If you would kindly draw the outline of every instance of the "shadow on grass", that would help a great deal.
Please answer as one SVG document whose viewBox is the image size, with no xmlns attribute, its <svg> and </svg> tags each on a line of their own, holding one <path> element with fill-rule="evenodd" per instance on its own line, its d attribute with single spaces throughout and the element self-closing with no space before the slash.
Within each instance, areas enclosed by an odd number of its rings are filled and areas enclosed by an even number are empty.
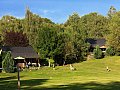
<svg viewBox="0 0 120 90">
<path fill-rule="evenodd" d="M 21 89 L 26 89 L 24 90 L 32 89 L 33 87 L 33 90 L 35 86 L 40 85 L 41 85 L 47 81 L 49 79 L 31 79 L 29 80 L 21 80 Z"/>
<path fill-rule="evenodd" d="M 105 84 L 103 84 L 95 82 L 90 82 L 86 83 L 76 83 L 68 85 L 63 85 L 51 86 L 51 88 L 45 88 L 47 87 L 43 88 L 35 88 L 32 90 L 42 90 L 40 89 L 45 90 L 120 90 L 120 82 L 112 82 Z"/>
<path fill-rule="evenodd" d="M 14 76 L 10 76 L 12 77 L 8 77 L 0 78 L 0 82 L 3 81 L 12 79 L 16 79 L 18 77 Z"/>
<path fill-rule="evenodd" d="M 74 83 L 66 85 L 55 85 L 48 87 L 47 86 L 45 87 L 42 86 L 42 84 L 47 82 L 48 79 L 31 79 L 27 80 L 21 80 L 21 90 L 120 90 L 120 82 L 116 82 L 118 81 L 114 82 L 107 83 L 105 84 L 96 82 L 80 83 Z M 14 75 L 13 77 L 0 78 L 0 90 L 17 90 L 17 79 Z"/>
<path fill-rule="evenodd" d="M 16 88 L 16 86 L 14 86 L 18 83 L 16 81 L 18 80 L 14 80 L 18 77 L 14 76 L 10 76 L 12 77 L 8 77 L 0 78 L 0 90 L 8 90 Z"/>
<path fill-rule="evenodd" d="M 0 90 L 16 90 L 17 88 L 17 77 L 14 76 L 10 77 L 0 78 Z M 33 86 L 42 85 L 42 83 L 46 82 L 48 80 L 46 79 L 31 79 L 27 80 L 22 80 L 20 81 L 21 85 L 21 89 L 23 89 L 27 90 L 32 88 Z M 22 77 L 22 76 L 21 75 L 21 77 Z"/>
</svg>

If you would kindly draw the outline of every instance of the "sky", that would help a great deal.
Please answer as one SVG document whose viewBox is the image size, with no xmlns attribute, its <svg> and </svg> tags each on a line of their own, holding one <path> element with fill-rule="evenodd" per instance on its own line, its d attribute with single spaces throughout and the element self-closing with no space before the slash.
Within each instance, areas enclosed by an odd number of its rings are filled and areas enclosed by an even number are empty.
<svg viewBox="0 0 120 90">
<path fill-rule="evenodd" d="M 92 12 L 96 12 L 105 16 L 106 16 L 108 11 L 110 7 L 110 6 L 114 6 L 117 10 L 118 12 L 120 9 L 120 0 L 0 0 L 0 17 L 4 16 L 5 15 L 10 15 L 14 16 L 18 18 L 24 18 L 25 16 L 26 7 L 30 7 L 28 8 L 34 13 L 39 15 L 39 16 L 51 19 L 53 22 L 58 23 L 63 23 L 68 19 L 69 15 L 71 15 L 75 12 L 76 12 L 81 16 L 86 15 L 84 14 L 88 14 Z"/>
</svg>

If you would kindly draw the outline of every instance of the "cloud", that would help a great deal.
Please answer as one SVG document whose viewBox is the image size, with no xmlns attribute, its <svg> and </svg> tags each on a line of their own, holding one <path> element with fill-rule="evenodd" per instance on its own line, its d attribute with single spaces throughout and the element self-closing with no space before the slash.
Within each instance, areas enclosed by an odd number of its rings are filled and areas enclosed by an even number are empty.
<svg viewBox="0 0 120 90">
<path fill-rule="evenodd" d="M 40 10 L 41 13 L 45 15 L 50 14 L 52 14 L 56 12 L 53 10 L 48 10 L 44 9 L 46 10 Z"/>
<path fill-rule="evenodd" d="M 43 10 L 44 15 L 45 14 L 49 13 L 49 11 L 47 10 Z"/>
</svg>

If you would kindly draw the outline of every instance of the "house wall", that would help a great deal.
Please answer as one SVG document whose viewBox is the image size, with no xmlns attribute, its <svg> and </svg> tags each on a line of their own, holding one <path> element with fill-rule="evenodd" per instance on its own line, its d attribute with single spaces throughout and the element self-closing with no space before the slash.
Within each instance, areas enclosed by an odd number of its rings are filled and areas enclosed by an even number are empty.
<svg viewBox="0 0 120 90">
<path fill-rule="evenodd" d="M 31 65 L 32 66 L 38 66 L 38 60 L 35 58 L 26 58 L 24 59 L 14 59 L 15 65 L 16 67 L 18 64 L 19 67 L 23 68 L 27 67 L 25 66 L 28 65 L 29 62 Z"/>
</svg>

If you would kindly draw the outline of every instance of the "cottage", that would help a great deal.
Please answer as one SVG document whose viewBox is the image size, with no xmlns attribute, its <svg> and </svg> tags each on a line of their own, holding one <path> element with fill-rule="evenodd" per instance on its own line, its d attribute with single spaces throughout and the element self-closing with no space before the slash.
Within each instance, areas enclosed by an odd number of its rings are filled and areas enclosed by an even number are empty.
<svg viewBox="0 0 120 90">
<path fill-rule="evenodd" d="M 106 40 L 104 39 L 87 39 L 86 42 L 90 44 L 90 52 L 93 52 L 94 48 L 98 45 L 103 52 L 105 52 L 106 48 L 107 48 L 106 45 Z"/>
<path fill-rule="evenodd" d="M 15 67 L 17 64 L 18 66 L 23 68 L 29 63 L 36 65 L 38 65 L 39 61 L 39 57 L 37 53 L 35 52 L 31 46 L 23 47 L 11 47 L 3 46 L 1 47 L 2 51 L 11 51 L 11 54 L 13 59 L 15 63 Z"/>
</svg>

